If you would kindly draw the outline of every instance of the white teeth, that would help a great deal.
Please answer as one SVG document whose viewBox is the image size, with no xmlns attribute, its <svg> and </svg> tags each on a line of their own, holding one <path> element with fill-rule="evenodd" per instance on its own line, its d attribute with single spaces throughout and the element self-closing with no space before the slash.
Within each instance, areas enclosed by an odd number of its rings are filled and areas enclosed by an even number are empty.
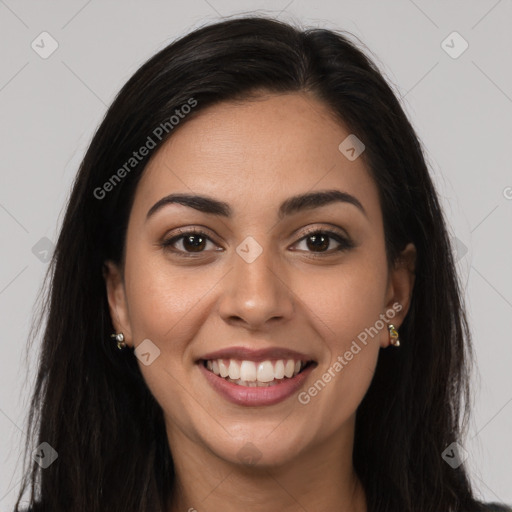
<svg viewBox="0 0 512 512">
<path fill-rule="evenodd" d="M 260 382 L 269 382 L 274 380 L 274 370 L 271 361 L 264 361 L 259 363 L 257 370 L 257 380 Z M 298 364 L 300 365 L 300 361 Z"/>
<path fill-rule="evenodd" d="M 251 382 L 256 381 L 257 377 L 257 372 L 256 365 L 253 361 L 249 361 L 243 360 L 240 369 L 240 379 L 245 380 Z"/>
<path fill-rule="evenodd" d="M 277 385 L 279 385 L 280 381 L 276 380 L 270 381 L 272 382 L 265 383 L 257 381 L 255 382 L 250 382 L 244 381 L 240 379 L 237 380 L 227 379 L 228 381 L 241 386 L 250 387 L 269 387 Z"/>
<path fill-rule="evenodd" d="M 224 378 L 228 376 L 229 374 L 228 368 L 224 362 L 225 361 L 220 360 L 218 361 L 220 376 Z"/>
<path fill-rule="evenodd" d="M 240 365 L 236 362 L 234 360 L 230 360 L 228 370 L 230 379 L 236 380 L 240 379 Z"/>
<path fill-rule="evenodd" d="M 285 378 L 291 378 L 298 374 L 304 367 L 306 363 L 299 360 L 287 359 L 289 360 L 278 360 L 274 362 L 268 360 L 257 362 L 246 360 L 240 361 L 233 359 L 226 360 L 220 359 L 206 361 L 206 368 L 215 374 L 237 384 L 248 387 L 273 385 L 278 384 Z"/>
<path fill-rule="evenodd" d="M 274 370 L 274 378 L 277 379 L 283 379 L 285 374 L 285 370 L 284 363 L 282 360 L 278 360 L 275 365 Z"/>
<path fill-rule="evenodd" d="M 291 359 L 290 359 L 286 361 L 285 368 L 284 372 L 286 377 L 291 378 L 293 375 L 295 367 L 295 364 L 293 360 Z"/>
</svg>

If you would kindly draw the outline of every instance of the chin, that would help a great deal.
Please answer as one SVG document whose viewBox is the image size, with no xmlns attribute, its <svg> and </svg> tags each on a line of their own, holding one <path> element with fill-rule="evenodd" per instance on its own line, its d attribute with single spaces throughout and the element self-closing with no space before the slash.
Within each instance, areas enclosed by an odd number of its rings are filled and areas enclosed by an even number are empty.
<svg viewBox="0 0 512 512">
<path fill-rule="evenodd" d="M 262 436 L 262 428 L 254 431 L 250 427 L 243 428 L 244 432 L 239 432 L 231 437 L 223 430 L 220 438 L 209 438 L 202 441 L 214 455 L 229 463 L 254 469 L 258 468 L 265 469 L 273 468 L 292 463 L 305 448 L 305 434 L 298 431 L 293 437 L 285 428 L 281 433 L 268 434 L 273 429 L 265 429 Z"/>
</svg>

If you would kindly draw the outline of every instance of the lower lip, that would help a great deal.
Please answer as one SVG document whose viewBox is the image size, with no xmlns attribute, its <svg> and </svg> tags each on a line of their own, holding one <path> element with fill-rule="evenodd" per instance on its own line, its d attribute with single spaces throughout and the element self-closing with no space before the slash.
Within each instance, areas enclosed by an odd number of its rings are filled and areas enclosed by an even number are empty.
<svg viewBox="0 0 512 512">
<path fill-rule="evenodd" d="M 277 385 L 261 387 L 248 387 L 235 384 L 228 381 L 205 368 L 203 362 L 199 362 L 199 366 L 206 379 L 213 388 L 222 396 L 233 403 L 244 406 L 261 406 L 272 405 L 283 401 L 291 396 L 299 389 L 314 367 L 314 365 L 309 366 L 293 378 L 287 379 Z"/>
</svg>

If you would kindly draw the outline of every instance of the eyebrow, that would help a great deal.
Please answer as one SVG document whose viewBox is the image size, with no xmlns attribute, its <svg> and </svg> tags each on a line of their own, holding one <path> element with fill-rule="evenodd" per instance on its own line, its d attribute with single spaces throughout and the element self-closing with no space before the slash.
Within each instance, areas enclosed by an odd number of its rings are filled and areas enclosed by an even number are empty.
<svg viewBox="0 0 512 512">
<path fill-rule="evenodd" d="M 330 204 L 340 202 L 354 205 L 367 217 L 367 213 L 359 200 L 352 195 L 336 189 L 331 190 L 317 191 L 298 195 L 288 198 L 281 204 L 278 213 L 278 219 L 281 220 L 285 217 L 303 211 L 318 208 Z M 205 196 L 201 195 L 178 193 L 176 194 L 171 194 L 157 201 L 149 210 L 146 216 L 146 221 L 159 210 L 170 204 L 180 204 L 208 214 L 229 218 L 233 215 L 232 209 L 228 203 Z"/>
</svg>

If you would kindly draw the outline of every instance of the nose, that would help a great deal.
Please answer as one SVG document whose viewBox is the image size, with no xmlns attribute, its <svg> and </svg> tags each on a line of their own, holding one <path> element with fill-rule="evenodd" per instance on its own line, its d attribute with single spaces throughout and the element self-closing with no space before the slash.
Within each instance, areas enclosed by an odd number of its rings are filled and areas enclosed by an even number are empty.
<svg viewBox="0 0 512 512">
<path fill-rule="evenodd" d="M 283 267 L 270 249 L 265 248 L 259 256 L 253 261 L 247 261 L 237 253 L 233 253 L 233 267 L 222 282 L 224 287 L 219 307 L 219 312 L 222 318 L 228 323 L 241 325 L 250 330 L 263 330 L 270 323 L 285 322 L 292 318 L 294 310 L 294 295 Z"/>
</svg>

